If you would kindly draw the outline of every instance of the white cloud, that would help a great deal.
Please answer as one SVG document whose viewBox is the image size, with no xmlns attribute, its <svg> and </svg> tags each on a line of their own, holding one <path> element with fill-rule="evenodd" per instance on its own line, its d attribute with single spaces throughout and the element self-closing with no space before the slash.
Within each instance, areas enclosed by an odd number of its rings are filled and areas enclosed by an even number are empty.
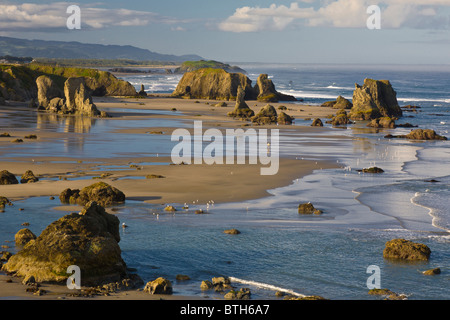
<svg viewBox="0 0 450 320">
<path fill-rule="evenodd" d="M 71 15 L 66 12 L 69 3 L 65 2 L 55 2 L 47 4 L 37 4 L 27 3 L 15 5 L 11 4 L 0 4 L 0 31 L 55 31 L 59 29 L 65 30 L 67 18 Z M 144 26 L 153 23 L 160 23 L 169 24 L 182 23 L 183 21 L 170 17 L 163 16 L 156 13 L 151 12 L 122 9 L 110 9 L 100 8 L 92 4 L 80 5 L 81 13 L 81 20 L 82 28 L 91 28 L 96 29 L 114 26 Z"/>
<path fill-rule="evenodd" d="M 321 6 L 312 7 L 313 0 L 302 0 L 297 2 L 293 2 L 289 7 L 281 5 L 272 4 L 269 8 L 253 7 L 248 7 L 237 8 L 234 14 L 218 24 L 220 30 L 234 32 L 253 32 L 270 30 L 275 31 L 280 31 L 295 23 L 300 23 L 306 26 L 314 27 L 319 26 L 343 28 L 365 28 L 368 15 L 366 10 L 372 4 L 380 5 L 381 11 L 382 28 L 400 28 L 404 27 L 419 28 L 450 29 L 450 0 L 330 0 L 314 1 Z"/>
</svg>

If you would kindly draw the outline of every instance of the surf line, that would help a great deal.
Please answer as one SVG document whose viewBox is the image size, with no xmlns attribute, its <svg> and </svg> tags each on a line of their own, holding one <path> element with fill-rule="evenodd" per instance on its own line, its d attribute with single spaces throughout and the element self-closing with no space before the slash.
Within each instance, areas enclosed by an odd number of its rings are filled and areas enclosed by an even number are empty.
<svg viewBox="0 0 450 320">
<path fill-rule="evenodd" d="M 293 290 L 283 288 L 268 284 L 247 280 L 245 280 L 233 277 L 229 277 L 230 281 L 248 285 L 250 285 L 265 289 L 276 291 L 280 291 L 288 294 L 300 297 L 306 297 L 308 296 L 293 291 Z"/>
</svg>

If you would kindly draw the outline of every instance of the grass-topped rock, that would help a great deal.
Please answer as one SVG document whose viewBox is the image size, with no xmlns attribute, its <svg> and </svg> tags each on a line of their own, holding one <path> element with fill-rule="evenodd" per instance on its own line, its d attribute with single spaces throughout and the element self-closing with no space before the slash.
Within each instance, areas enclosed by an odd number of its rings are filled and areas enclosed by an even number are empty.
<svg viewBox="0 0 450 320">
<path fill-rule="evenodd" d="M 80 191 L 79 189 L 72 189 L 68 188 L 61 192 L 60 197 L 60 202 L 68 204 L 75 204 L 84 205 L 90 201 L 95 201 L 102 206 L 106 206 L 119 203 L 123 203 L 126 197 L 124 193 L 116 188 L 111 186 L 104 182 L 98 182 L 84 188 Z"/>
<path fill-rule="evenodd" d="M 81 271 L 81 285 L 95 285 L 123 279 L 126 275 L 126 265 L 121 256 L 121 250 L 118 244 L 120 240 L 119 227 L 119 219 L 115 216 L 107 213 L 103 207 L 94 202 L 89 202 L 80 213 L 72 213 L 64 216 L 47 226 L 35 240 L 31 240 L 16 254 L 12 256 L 1 269 L 6 272 L 12 273 L 17 276 L 27 278 L 34 277 L 36 282 L 64 282 L 70 275 L 66 273 L 68 266 L 77 265 Z"/>
</svg>

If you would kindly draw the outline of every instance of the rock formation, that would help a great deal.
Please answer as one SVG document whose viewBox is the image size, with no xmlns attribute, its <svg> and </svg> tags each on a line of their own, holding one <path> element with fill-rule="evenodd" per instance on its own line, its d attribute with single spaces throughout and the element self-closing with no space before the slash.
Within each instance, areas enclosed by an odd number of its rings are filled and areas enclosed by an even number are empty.
<svg viewBox="0 0 450 320">
<path fill-rule="evenodd" d="M 147 92 L 146 94 L 145 88 L 143 84 L 141 84 L 140 91 L 138 93 L 139 96 L 143 97 L 147 97 Z"/>
<path fill-rule="evenodd" d="M 148 293 L 151 294 L 162 294 L 171 295 L 173 292 L 172 285 L 170 281 L 164 278 L 160 277 L 152 281 L 148 282 L 145 286 L 143 290 L 143 291 Z"/>
<path fill-rule="evenodd" d="M 345 98 L 341 96 L 338 96 L 336 100 L 332 101 L 329 101 L 322 104 L 321 107 L 330 107 L 336 109 L 350 109 L 354 106 L 353 105 L 350 101 Z"/>
<path fill-rule="evenodd" d="M 39 181 L 39 180 L 34 174 L 31 170 L 27 170 L 22 176 L 20 182 L 21 183 L 33 183 Z"/>
<path fill-rule="evenodd" d="M 284 112 L 282 110 L 278 116 L 277 123 L 281 125 L 291 125 L 294 120 L 294 117 L 288 115 Z"/>
<path fill-rule="evenodd" d="M 277 92 L 273 83 L 272 80 L 269 79 L 267 74 L 262 74 L 257 78 L 257 82 L 254 88 L 256 97 L 258 101 L 267 102 L 290 101 L 296 101 L 295 97 Z"/>
<path fill-rule="evenodd" d="M 335 115 L 330 122 L 333 126 L 338 126 L 350 124 L 353 122 L 349 119 L 347 112 L 343 108 L 336 113 L 336 117 Z"/>
<path fill-rule="evenodd" d="M 49 77 L 44 75 L 37 78 L 36 83 L 38 90 L 38 108 L 41 110 L 45 110 L 51 112 L 65 114 L 73 114 L 89 116 L 106 116 L 99 111 L 93 103 L 90 93 L 85 84 L 85 80 L 83 77 L 69 78 L 64 82 L 64 94 L 62 94 L 55 84 Z"/>
<path fill-rule="evenodd" d="M 242 87 L 238 87 L 235 107 L 233 111 L 228 113 L 227 115 L 231 117 L 243 118 L 244 119 L 249 119 L 254 116 L 254 111 L 249 108 L 245 101 L 245 92 L 243 88 Z"/>
<path fill-rule="evenodd" d="M 388 117 L 382 117 L 374 119 L 367 124 L 368 127 L 379 128 L 395 128 L 395 122 L 392 118 Z"/>
<path fill-rule="evenodd" d="M 106 183 L 102 182 L 97 182 L 80 190 L 76 189 L 73 190 L 69 188 L 62 191 L 59 197 L 62 204 L 63 203 L 84 205 L 90 201 L 94 201 L 103 206 L 106 206 L 119 203 L 123 203 L 125 200 L 125 196 L 123 192 L 114 187 L 113 187 Z"/>
<path fill-rule="evenodd" d="M 0 170 L 0 185 L 17 184 L 19 183 L 15 175 L 6 170 L 2 170 L 1 172 Z"/>
<path fill-rule="evenodd" d="M 434 130 L 428 129 L 414 129 L 416 130 L 412 130 L 409 134 L 405 135 L 392 135 L 390 134 L 385 136 L 385 138 L 401 138 L 415 140 L 447 140 L 447 137 L 438 135 Z"/>
<path fill-rule="evenodd" d="M 20 230 L 15 234 L 15 241 L 16 245 L 24 245 L 28 243 L 29 241 L 37 239 L 36 238 L 36 237 L 29 229 L 25 228 Z"/>
<path fill-rule="evenodd" d="M 322 211 L 315 208 L 314 205 L 309 202 L 308 203 L 304 203 L 299 205 L 298 209 L 298 213 L 301 214 L 313 214 L 318 215 L 322 214 Z"/>
<path fill-rule="evenodd" d="M 383 257 L 389 259 L 415 260 L 428 260 L 430 256 L 431 252 L 428 246 L 419 243 L 415 243 L 411 241 L 403 239 L 394 239 L 387 242 L 384 249 L 383 253 Z"/>
<path fill-rule="evenodd" d="M 252 118 L 252 122 L 255 123 L 264 125 L 266 124 L 270 124 L 277 123 L 278 117 L 276 110 L 273 106 L 268 104 L 260 109 L 260 111 Z"/>
<path fill-rule="evenodd" d="M 362 86 L 355 84 L 355 89 L 353 95 L 353 106 L 350 112 L 350 118 L 354 120 L 369 120 L 381 117 L 398 117 L 402 116 L 402 111 L 398 104 L 396 93 L 388 80 L 381 80 L 365 79 Z"/>
<path fill-rule="evenodd" d="M 314 119 L 311 125 L 312 126 L 317 126 L 322 127 L 323 125 L 323 123 L 320 118 L 315 118 L 317 119 Z"/>
<path fill-rule="evenodd" d="M 121 256 L 121 250 L 118 244 L 120 240 L 119 227 L 119 220 L 116 216 L 106 213 L 105 209 L 94 202 L 89 202 L 80 213 L 74 213 L 66 215 L 47 226 L 37 238 L 28 242 L 18 253 L 14 255 L 3 265 L 2 270 L 14 274 L 19 277 L 34 278 L 36 282 L 64 282 L 70 276 L 67 272 L 67 268 L 72 265 L 77 265 L 81 271 L 81 285 L 96 285 L 122 279 L 126 276 L 126 265 Z"/>
<path fill-rule="evenodd" d="M 242 73 L 229 73 L 222 69 L 205 68 L 194 71 L 185 73 L 172 94 L 172 97 L 192 99 L 227 100 L 234 100 L 237 95 L 237 91 L 240 86 L 244 89 L 246 100 L 256 100 L 268 102 L 276 102 L 280 100 L 295 101 L 295 97 L 282 94 L 276 91 L 273 83 L 266 74 L 261 74 L 258 78 L 256 86 L 252 88 L 252 82 L 247 76 Z"/>
</svg>

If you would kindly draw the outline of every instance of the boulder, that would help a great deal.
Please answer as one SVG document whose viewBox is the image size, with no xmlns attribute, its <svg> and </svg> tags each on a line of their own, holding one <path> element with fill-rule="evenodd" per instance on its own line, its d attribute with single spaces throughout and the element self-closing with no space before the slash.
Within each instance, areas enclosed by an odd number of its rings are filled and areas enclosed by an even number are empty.
<svg viewBox="0 0 450 320">
<path fill-rule="evenodd" d="M 254 115 L 254 111 L 250 109 L 246 103 L 245 102 L 245 92 L 243 88 L 239 87 L 237 91 L 237 94 L 235 107 L 233 111 L 228 113 L 228 116 L 233 117 L 235 117 L 245 119 L 249 119 L 253 117 Z"/>
<path fill-rule="evenodd" d="M 250 299 L 251 293 L 250 289 L 248 288 L 241 288 L 240 290 L 236 291 L 237 290 L 232 290 L 228 292 L 228 293 L 224 295 L 224 299 L 231 300 L 246 300 Z"/>
<path fill-rule="evenodd" d="M 281 125 L 291 125 L 295 118 L 289 115 L 282 111 L 281 111 L 279 115 L 278 116 L 277 123 Z"/>
<path fill-rule="evenodd" d="M 158 294 L 171 295 L 173 292 L 172 285 L 170 281 L 162 277 L 160 277 L 156 279 L 147 283 L 145 286 L 143 291 L 150 294 Z"/>
<path fill-rule="evenodd" d="M 1 172 L 0 170 L 0 185 L 18 184 L 19 183 L 15 175 L 6 170 L 2 170 Z"/>
<path fill-rule="evenodd" d="M 265 102 L 291 101 L 296 101 L 296 98 L 292 96 L 283 94 L 276 91 L 275 87 L 271 79 L 269 79 L 267 74 L 260 74 L 258 78 L 257 77 L 257 82 L 254 88 L 256 96 L 258 101 Z"/>
<path fill-rule="evenodd" d="M 334 126 L 338 126 L 350 124 L 353 122 L 349 119 L 347 112 L 344 110 L 342 109 L 338 111 L 336 115 L 332 118 L 331 123 Z"/>
<path fill-rule="evenodd" d="M 27 228 L 26 228 L 19 230 L 15 235 L 15 241 L 16 245 L 24 245 L 28 243 L 29 241 L 34 240 L 36 239 L 36 235 L 35 235 Z"/>
<path fill-rule="evenodd" d="M 430 255 L 431 251 L 428 246 L 419 243 L 415 243 L 411 241 L 403 239 L 394 239 L 387 242 L 384 249 L 383 253 L 383 257 L 389 259 L 415 260 L 429 260 Z"/>
<path fill-rule="evenodd" d="M 385 138 L 399 138 L 415 140 L 447 140 L 447 137 L 438 135 L 434 130 L 428 129 L 414 129 L 416 130 L 412 130 L 409 134 L 405 135 L 394 135 L 390 134 L 385 136 Z"/>
<path fill-rule="evenodd" d="M 299 205 L 298 209 L 298 213 L 301 214 L 312 214 L 319 215 L 323 213 L 322 211 L 315 208 L 314 205 L 309 202 L 308 203 L 304 203 Z"/>
<path fill-rule="evenodd" d="M 10 200 L 5 197 L 1 196 L 0 197 L 0 208 L 5 207 L 3 206 L 9 205 L 11 204 Z"/>
<path fill-rule="evenodd" d="M 395 122 L 392 118 L 388 117 L 379 117 L 381 118 L 374 119 L 367 124 L 368 127 L 379 128 L 395 128 Z"/>
<path fill-rule="evenodd" d="M 396 93 L 388 80 L 375 80 L 366 78 L 362 86 L 355 84 L 355 89 L 353 95 L 353 106 L 350 112 L 350 118 L 354 120 L 370 120 L 382 117 L 393 117 L 397 118 L 402 116 L 402 110 L 398 104 Z"/>
<path fill-rule="evenodd" d="M 241 233 L 239 230 L 235 229 L 228 229 L 223 231 L 225 232 L 223 233 L 230 234 L 236 235 Z"/>
<path fill-rule="evenodd" d="M 121 256 L 121 251 L 118 244 L 120 240 L 119 229 L 119 219 L 113 215 L 107 213 L 103 207 L 94 202 L 89 202 L 80 213 L 72 213 L 64 216 L 47 226 L 38 237 L 27 244 L 16 254 L 12 256 L 2 268 L 3 271 L 13 273 L 17 276 L 28 278 L 33 276 L 37 282 L 65 282 L 70 275 L 66 273 L 69 266 L 76 265 L 81 269 L 81 281 L 83 285 L 96 285 L 120 280 L 126 276 L 126 265 Z"/>
<path fill-rule="evenodd" d="M 123 203 L 125 201 L 125 197 L 124 193 L 116 188 L 111 186 L 104 182 L 98 182 L 84 188 L 80 191 L 77 189 L 66 189 L 61 192 L 60 197 L 61 202 L 64 203 L 84 205 L 91 201 L 95 201 L 102 206 L 106 206 L 119 203 Z"/>
<path fill-rule="evenodd" d="M 316 126 L 323 127 L 323 123 L 320 118 L 315 118 L 317 119 L 314 119 L 311 125 L 312 126 Z"/>
<path fill-rule="evenodd" d="M 22 176 L 20 182 L 21 183 L 33 183 L 39 181 L 39 180 L 34 174 L 31 170 L 27 170 Z"/>
<path fill-rule="evenodd" d="M 365 168 L 361 170 L 357 170 L 360 172 L 367 173 L 383 173 L 384 171 L 384 170 L 378 167 L 372 167 L 368 168 Z"/>
<path fill-rule="evenodd" d="M 336 109 L 350 109 L 354 106 L 353 105 L 350 101 L 345 98 L 341 96 L 338 96 L 336 100 L 332 101 L 329 101 L 322 104 L 321 107 L 330 107 Z"/>
<path fill-rule="evenodd" d="M 268 104 L 265 106 L 251 119 L 253 123 L 262 124 L 262 125 L 266 124 L 270 124 L 277 123 L 278 117 L 276 109 L 271 105 Z"/>
<path fill-rule="evenodd" d="M 439 268 L 435 268 L 433 269 L 427 270 L 422 273 L 425 275 L 437 275 L 441 273 L 441 269 Z"/>
</svg>

